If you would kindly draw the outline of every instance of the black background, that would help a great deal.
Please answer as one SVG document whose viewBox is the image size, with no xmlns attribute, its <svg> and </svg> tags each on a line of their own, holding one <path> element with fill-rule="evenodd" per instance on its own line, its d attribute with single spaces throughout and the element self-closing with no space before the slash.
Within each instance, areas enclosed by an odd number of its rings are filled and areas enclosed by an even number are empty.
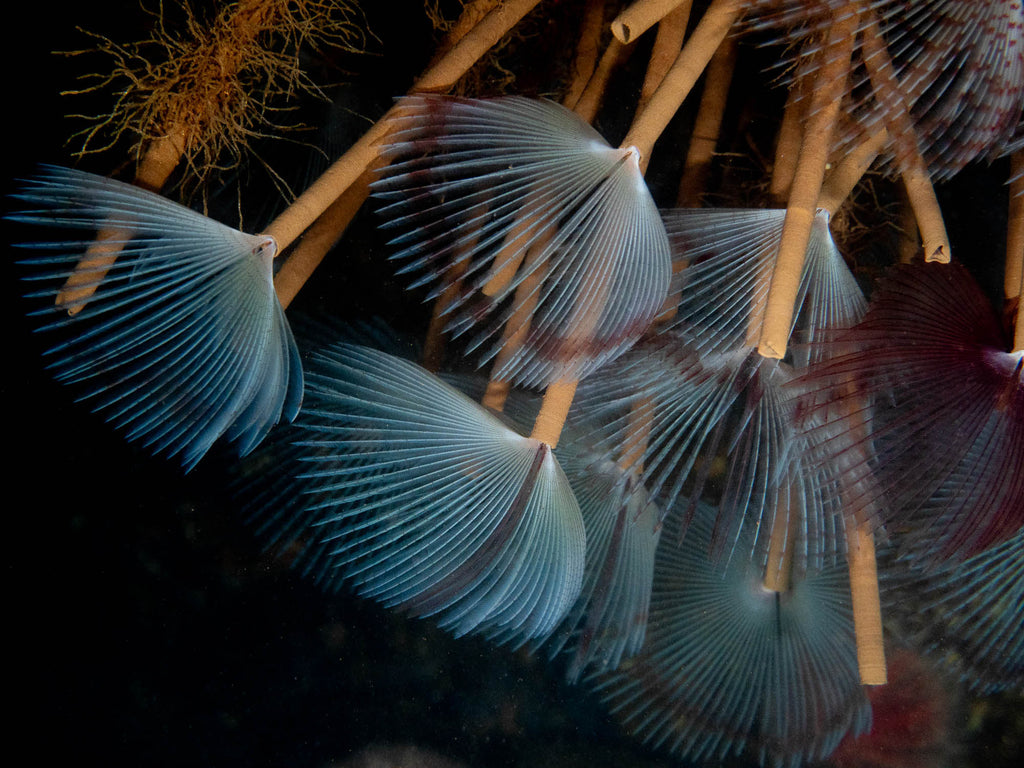
<svg viewBox="0 0 1024 768">
<path fill-rule="evenodd" d="M 425 621 L 410 620 L 345 595 L 328 595 L 261 551 L 224 482 L 231 456 L 213 456 L 190 474 L 132 448 L 47 376 L 40 358 L 46 343 L 31 332 L 11 251 L 6 248 L 4 327 L 12 342 L 0 388 L 8 416 L 5 520 L 9 703 L 8 744 L 27 747 L 29 759 L 47 764 L 70 761 L 118 766 L 248 765 L 326 766 L 371 743 L 417 743 L 475 766 L 667 765 L 679 762 L 621 733 L 593 696 L 562 683 L 557 664 L 470 638 L 454 640 Z M 145 19 L 132 2 L 94 4 L 60 1 L 19 6 L 20 20 L 8 23 L 4 47 L 4 191 L 41 161 L 69 162 L 65 140 L 80 124 L 63 116 L 83 107 L 58 93 L 73 86 L 80 62 L 51 54 L 87 44 L 75 25 L 128 34 Z M 357 232 L 300 299 L 298 309 L 358 317 L 384 312 L 400 325 L 419 326 L 423 310 L 389 279 L 373 240 Z M 373 89 L 361 94 L 360 109 L 375 118 L 430 56 L 430 30 L 417 2 L 368 3 L 376 56 L 354 65 Z M 1005 163 L 972 170 L 944 195 L 953 243 L 971 243 L 965 261 L 1000 264 L 1005 195 L 992 180 L 1005 178 Z M 1016 759 L 1012 730 L 1004 722 L 990 743 L 966 743 L 964 760 L 1010 765 Z M 978 270 L 994 294 L 999 269 Z M 4 243 L 17 236 L 5 225 Z"/>
</svg>

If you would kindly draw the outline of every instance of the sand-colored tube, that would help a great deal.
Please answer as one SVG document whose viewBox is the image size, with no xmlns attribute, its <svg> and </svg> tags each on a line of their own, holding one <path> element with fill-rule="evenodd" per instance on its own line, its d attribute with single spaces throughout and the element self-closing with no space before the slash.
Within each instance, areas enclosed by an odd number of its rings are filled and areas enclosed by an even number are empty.
<svg viewBox="0 0 1024 768">
<path fill-rule="evenodd" d="M 875 547 L 873 534 L 868 523 L 859 524 L 847 518 L 847 539 L 851 594 L 858 663 L 862 683 L 866 685 L 884 685 L 887 681 L 880 602 L 877 580 L 877 569 Z"/>
<path fill-rule="evenodd" d="M 900 188 L 899 193 L 899 211 L 897 225 L 899 233 L 899 238 L 897 246 L 897 253 L 899 264 L 909 264 L 913 262 L 919 251 L 921 242 L 915 214 L 906 193 L 905 188 Z"/>
<path fill-rule="evenodd" d="M 578 293 L 578 298 L 568 322 L 567 343 L 584 342 L 592 336 L 598 324 L 612 287 L 609 279 L 591 272 L 586 275 Z M 545 392 L 540 412 L 536 419 L 531 437 L 546 443 L 552 448 L 556 447 L 576 390 L 578 379 L 563 378 L 550 383 Z"/>
<path fill-rule="evenodd" d="M 131 230 L 102 228 L 97 234 L 94 242 L 87 250 L 56 296 L 55 305 L 66 307 L 69 315 L 74 315 L 83 309 L 89 299 L 95 292 L 122 250 L 124 242 L 132 237 Z M 180 128 L 174 128 L 150 143 L 142 157 L 133 183 L 150 191 L 159 192 L 180 161 L 186 142 L 185 132 Z"/>
<path fill-rule="evenodd" d="M 573 77 L 562 105 L 579 113 L 577 107 L 589 111 L 581 117 L 591 123 L 597 110 L 613 65 L 604 59 L 616 58 L 622 46 L 614 42 L 616 52 L 609 57 L 607 50 L 600 66 L 606 69 L 602 78 L 600 69 L 595 73 L 601 30 L 604 19 L 604 4 L 596 0 L 590 0 L 585 9 L 573 67 Z M 503 338 L 482 401 L 484 405 L 496 411 L 502 411 L 511 388 L 510 382 L 495 377 L 520 346 L 529 329 L 529 320 L 539 298 L 535 290 L 539 283 L 538 275 L 530 275 L 517 290 L 512 315 L 503 332 Z M 422 364 L 429 370 L 438 371 L 445 346 L 443 331 L 446 311 L 461 289 L 462 274 L 467 266 L 463 263 L 452 283 L 437 298 L 424 341 Z M 481 292 L 484 296 L 495 297 L 512 282 L 526 255 L 522 250 L 515 256 L 506 258 L 504 247 L 495 257 Z M 527 236 L 534 216 L 524 215 L 505 238 L 508 247 L 519 247 L 521 238 Z M 469 30 L 464 28 L 459 36 L 446 39 L 448 49 L 458 43 Z M 480 0 L 465 7 L 463 14 L 484 3 L 493 7 L 493 0 Z M 598 87 L 590 88 L 598 80 L 604 81 Z M 457 27 L 463 27 L 461 17 Z M 535 245 L 531 252 L 539 252 Z"/>
<path fill-rule="evenodd" d="M 698 207 L 706 186 L 721 128 L 736 59 L 736 40 L 727 36 L 710 61 L 690 143 L 685 160 L 677 197 L 677 204 L 683 207 Z"/>
<path fill-rule="evenodd" d="M 539 0 L 507 0 L 490 11 L 483 19 L 460 39 L 458 43 L 435 64 L 427 69 L 415 83 L 412 90 L 418 92 L 442 91 L 450 87 L 528 13 L 538 4 Z"/>
<path fill-rule="evenodd" d="M 433 67 L 439 61 L 473 29 L 498 5 L 501 0 L 470 0 L 464 4 L 459 16 L 439 44 L 427 68 Z"/>
<path fill-rule="evenodd" d="M 638 114 L 622 143 L 623 147 L 635 146 L 641 153 L 641 162 L 647 163 L 655 142 L 667 126 L 703 71 L 744 7 L 743 0 L 714 0 L 696 27 L 671 68 L 643 111 Z"/>
<path fill-rule="evenodd" d="M 757 351 L 765 357 L 781 359 L 785 356 L 803 266 L 831 144 L 832 136 L 845 88 L 859 15 L 855 12 L 837 11 L 830 29 L 817 82 L 812 95 L 798 162 L 781 235 L 779 252 L 773 272 L 764 315 L 764 323 Z"/>
<path fill-rule="evenodd" d="M 524 244 L 531 236 L 531 229 L 538 225 L 533 211 L 539 210 L 540 205 L 533 205 L 531 211 L 526 211 L 522 217 L 516 221 L 505 238 L 502 248 L 498 251 L 490 268 L 488 280 L 481 286 L 481 293 L 490 298 L 497 296 L 512 283 L 526 255 Z"/>
<path fill-rule="evenodd" d="M 305 282 L 304 277 L 312 273 L 338 241 L 367 198 L 370 184 L 375 179 L 377 163 L 371 163 L 370 167 L 309 227 L 304 236 L 274 277 L 274 286 L 282 308 L 287 308 Z"/>
<path fill-rule="evenodd" d="M 927 167 L 919 147 L 907 100 L 902 92 L 873 10 L 863 10 L 867 21 L 862 36 L 863 60 L 876 96 L 883 106 L 884 121 L 895 144 L 897 163 L 922 236 L 925 260 L 948 263 L 951 257 L 951 250 L 943 219 Z"/>
<path fill-rule="evenodd" d="M 888 135 L 884 128 L 855 148 L 828 175 L 821 187 L 817 207 L 826 211 L 830 216 L 834 214 L 846 199 L 877 157 L 888 140 Z M 762 332 L 767 296 L 759 293 L 755 298 L 750 311 L 745 342 L 747 346 L 758 346 Z M 759 283 L 769 285 L 773 277 L 773 268 L 770 264 L 763 267 L 757 278 Z"/>
<path fill-rule="evenodd" d="M 1021 307 L 1021 301 L 1024 297 L 1024 149 L 1013 154 L 1011 158 L 1011 178 L 1007 238 L 1007 249 L 1004 286 L 1006 298 L 1011 300 L 1015 298 L 1017 303 L 1013 348 L 1014 352 L 1024 352 L 1024 311 Z"/>
<path fill-rule="evenodd" d="M 447 311 L 460 292 L 464 273 L 468 265 L 463 261 L 456 261 L 450 274 L 450 282 L 436 299 L 423 343 L 422 366 L 435 373 L 440 367 L 446 346 L 444 332 Z M 472 0 L 465 4 L 459 17 L 440 45 L 431 61 L 430 68 L 436 64 L 457 45 L 498 5 L 499 0 Z M 596 26 L 598 34 L 603 7 L 601 6 Z M 588 7 L 599 5 L 592 1 Z M 585 82 L 578 87 L 582 89 Z M 462 249 L 470 250 L 472 246 Z M 472 237 L 474 244 L 477 238 Z"/>
<path fill-rule="evenodd" d="M 465 260 L 454 261 L 451 270 L 451 281 L 436 299 L 424 338 L 421 359 L 421 366 L 431 372 L 436 373 L 440 370 L 443 362 L 446 346 L 445 341 L 444 328 L 448 318 L 446 313 L 458 296 L 461 290 L 462 281 L 468 264 Z"/>
<path fill-rule="evenodd" d="M 649 397 L 645 396 L 633 405 L 629 413 L 625 437 L 619 451 L 619 457 L 616 461 L 617 466 L 624 472 L 633 472 L 640 475 L 643 468 L 643 459 L 646 452 L 655 415 L 653 400 Z"/>
<path fill-rule="evenodd" d="M 553 449 L 556 448 L 577 388 L 578 380 L 574 379 L 566 379 L 553 382 L 547 388 L 544 395 L 541 408 L 535 420 L 531 437 L 545 443 Z"/>
<path fill-rule="evenodd" d="M 886 683 L 886 667 L 873 528 L 878 519 L 877 511 L 870 506 L 859 505 L 850 499 L 865 499 L 863 489 L 858 489 L 860 481 L 854 481 L 851 486 L 843 485 L 841 500 L 847 547 L 847 556 L 855 637 L 861 681 L 866 685 L 880 685 Z M 865 446 L 869 444 L 869 432 L 866 420 L 867 408 L 860 397 L 848 398 L 856 393 L 856 386 L 851 380 L 841 385 L 840 400 L 846 403 L 844 416 L 853 446 Z M 867 456 L 855 456 L 853 463 L 863 465 L 867 460 Z"/>
<path fill-rule="evenodd" d="M 657 21 L 658 27 L 637 106 L 637 115 L 642 114 L 670 71 L 682 48 L 692 9 L 692 0 L 683 0 Z M 641 473 L 654 417 L 653 404 L 651 398 L 643 398 L 630 409 L 626 433 L 616 463 L 623 472 Z M 666 299 L 662 309 L 654 320 L 654 325 L 666 324 L 678 311 L 678 296 L 670 295 Z M 649 160 L 649 153 L 640 157 L 640 170 L 645 173 Z M 673 265 L 673 269 L 681 269 L 683 265 Z"/>
<path fill-rule="evenodd" d="M 914 212 L 922 242 L 926 261 L 932 262 L 949 263 L 951 256 L 951 249 L 934 188 L 927 173 L 916 171 L 909 171 L 903 174 L 903 180 L 911 206 Z"/>
<path fill-rule="evenodd" d="M 532 317 L 540 298 L 539 289 L 547 269 L 535 269 L 534 264 L 553 234 L 549 228 L 540 234 L 540 240 L 513 257 L 503 257 L 504 247 L 495 258 L 488 277 L 480 291 L 486 296 L 493 297 L 509 286 L 525 260 L 526 276 L 517 288 L 514 296 L 512 313 L 504 329 L 499 351 L 494 360 L 486 389 L 481 402 L 485 406 L 498 412 L 503 409 L 511 388 L 510 382 L 501 377 L 501 372 L 521 347 L 529 332 Z M 576 69 L 575 79 L 563 104 L 574 111 L 585 122 L 592 122 L 599 107 L 612 73 L 629 49 L 613 39 L 605 50 L 596 66 L 587 72 L 586 58 Z M 527 235 L 534 222 L 533 211 L 543 210 L 545 206 L 541 199 L 525 211 L 506 238 L 506 243 L 514 245 Z M 596 20 L 598 33 L 603 22 L 603 6 L 599 3 L 589 3 L 581 34 L 581 43 L 590 46 L 589 37 Z"/>
<path fill-rule="evenodd" d="M 590 339 L 598 325 L 612 288 L 611 280 L 591 272 L 586 275 L 578 293 L 578 298 L 568 322 L 568 343 L 575 343 Z M 540 412 L 536 419 L 532 436 L 546 443 L 552 448 L 556 447 L 577 387 L 578 380 L 565 378 L 551 383 L 546 389 Z"/>
<path fill-rule="evenodd" d="M 523 344 L 529 331 L 532 317 L 540 298 L 539 288 L 546 270 L 535 266 L 538 259 L 550 241 L 553 231 L 550 225 L 536 233 L 530 234 L 537 225 L 537 213 L 545 208 L 545 196 L 530 194 L 531 204 L 523 207 L 520 217 L 509 231 L 490 268 L 486 282 L 481 286 L 481 295 L 492 299 L 509 287 L 522 266 L 525 276 L 515 291 L 512 312 L 502 331 L 502 339 L 482 401 L 484 405 L 496 411 L 502 411 L 511 387 L 510 382 L 501 377 L 501 372 Z M 532 236 L 539 238 L 527 247 L 525 243 Z"/>
<path fill-rule="evenodd" d="M 855 148 L 830 172 L 824 181 L 818 201 L 818 207 L 833 215 L 847 198 L 878 156 L 889 139 L 886 129 L 882 129 Z"/>
<path fill-rule="evenodd" d="M 539 240 L 527 253 L 525 266 L 526 274 L 516 290 L 513 300 L 512 312 L 502 331 L 502 340 L 499 352 L 496 356 L 482 401 L 483 405 L 496 411 L 502 411 L 511 388 L 510 382 L 501 376 L 501 372 L 521 347 L 526 338 L 531 326 L 531 320 L 540 298 L 540 287 L 547 274 L 548 265 L 537 265 L 537 261 L 548 243 L 553 233 L 548 229 Z"/>
<path fill-rule="evenodd" d="M 186 141 L 186 131 L 179 126 L 169 130 L 163 135 L 150 143 L 139 163 L 137 172 L 133 184 L 158 193 L 178 165 L 184 152 Z"/>
<path fill-rule="evenodd" d="M 97 232 L 96 236 L 59 291 L 55 300 L 57 306 L 64 307 L 68 314 L 74 316 L 84 308 L 123 249 L 124 243 L 131 239 L 133 234 L 132 230 L 104 227 Z"/>
<path fill-rule="evenodd" d="M 616 17 L 611 24 L 611 30 L 616 39 L 625 44 L 632 43 L 651 27 L 684 2 L 690 2 L 690 0 L 635 0 Z"/>
<path fill-rule="evenodd" d="M 588 0 L 581 19 L 579 35 L 571 68 L 571 79 L 562 100 L 562 105 L 571 110 L 575 109 L 595 71 L 599 58 L 601 35 L 604 24 L 604 0 Z"/>
<path fill-rule="evenodd" d="M 637 114 L 642 112 L 677 58 L 683 46 L 692 6 L 692 0 L 684 0 L 680 4 L 659 21 L 657 31 L 648 62 L 636 110 Z"/>
<path fill-rule="evenodd" d="M 783 207 L 789 195 L 796 167 L 802 135 L 801 129 L 807 101 L 802 89 L 806 78 L 798 78 L 790 87 L 776 141 L 776 145 L 769 191 L 770 198 Z"/>
<path fill-rule="evenodd" d="M 389 120 L 395 108 L 392 108 L 359 139 L 287 208 L 263 230 L 263 234 L 273 237 L 278 245 L 278 253 L 282 252 L 295 240 L 347 189 L 361 176 L 378 156 L 378 143 L 386 134 L 390 127 Z M 295 278 L 301 285 L 309 277 L 296 270 Z"/>
<path fill-rule="evenodd" d="M 378 154 L 378 143 L 387 134 L 392 109 L 381 118 L 315 182 L 298 197 L 263 233 L 273 237 L 277 241 L 279 253 L 285 249 L 335 200 L 363 173 Z M 414 84 L 411 92 L 440 91 L 451 86 L 488 50 L 527 13 L 537 4 L 540 0 L 509 0 L 490 12 L 447 53 L 432 66 L 428 68 Z"/>
<path fill-rule="evenodd" d="M 586 87 L 572 109 L 585 122 L 592 123 L 603 101 L 611 76 L 628 57 L 632 50 L 632 46 L 625 46 L 613 38 L 605 49 Z"/>
<path fill-rule="evenodd" d="M 846 199 L 877 157 L 888 140 L 888 135 L 884 128 L 855 148 L 832 170 L 824 180 L 819 195 L 817 207 L 828 212 L 831 217 Z M 763 331 L 763 322 L 767 299 L 765 295 L 758 294 L 755 298 L 750 311 L 745 342 L 747 346 L 757 346 Z M 765 264 L 758 276 L 758 284 L 770 284 L 773 276 L 773 267 Z"/>
<path fill-rule="evenodd" d="M 795 515 L 791 515 L 791 506 L 788 502 L 788 491 L 783 499 L 783 493 L 778 499 L 771 531 L 763 584 L 765 589 L 781 593 L 788 591 L 791 581 L 793 546 L 793 534 L 795 527 Z"/>
<path fill-rule="evenodd" d="M 448 267 L 447 284 L 435 301 L 424 339 L 421 360 L 422 366 L 433 373 L 439 371 L 444 358 L 446 343 L 444 329 L 449 319 L 448 312 L 461 294 L 464 278 L 470 262 L 469 255 L 476 249 L 479 239 L 479 228 L 457 250 Z"/>
</svg>

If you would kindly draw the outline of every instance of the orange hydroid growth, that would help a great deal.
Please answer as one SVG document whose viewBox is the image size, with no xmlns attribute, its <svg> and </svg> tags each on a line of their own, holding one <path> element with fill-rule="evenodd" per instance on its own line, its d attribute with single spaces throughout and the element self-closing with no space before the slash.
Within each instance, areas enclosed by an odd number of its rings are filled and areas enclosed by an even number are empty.
<svg viewBox="0 0 1024 768">
<path fill-rule="evenodd" d="M 382 118 L 284 212 L 265 229 L 264 235 L 275 242 L 274 253 L 285 249 L 367 171 L 378 158 L 377 143 L 387 131 L 387 120 Z M 537 2 L 509 3 L 488 15 L 449 52 L 423 74 L 420 81 L 422 87 L 446 87 L 464 73 L 466 68 Z M 89 272 L 86 278 L 81 270 L 74 270 L 67 278 L 65 289 L 57 293 L 57 301 L 73 314 L 81 310 L 119 254 L 119 249 L 109 241 L 124 234 L 114 232 L 100 237 L 106 244 L 88 248 L 80 267 Z M 286 303 L 290 302 L 323 257 L 323 246 L 317 246 L 319 253 L 311 255 L 309 247 L 289 266 L 282 269 L 281 285 Z M 276 19 L 277 6 L 268 6 L 266 16 L 247 4 L 232 21 L 254 34 L 263 32 L 268 19 Z M 307 28 L 315 22 L 315 16 L 306 17 L 319 4 L 302 2 L 294 11 L 296 19 L 303 22 L 293 29 L 285 25 L 278 29 L 294 36 L 298 42 L 305 42 L 313 33 Z M 201 115 L 192 115 L 190 134 L 194 138 L 214 130 Z M 341 205 L 354 213 L 353 200 L 361 195 L 357 190 Z M 239 44 L 239 50 L 232 49 L 230 60 L 251 49 Z M 167 141 L 158 144 L 161 156 L 166 155 Z M 164 83 L 157 91 L 162 92 L 172 87 Z M 201 72 L 189 75 L 193 79 L 201 79 Z M 270 59 L 284 54 L 267 54 Z M 164 167 L 173 159 L 165 157 Z M 204 92 L 204 98 L 216 99 Z"/>
<path fill-rule="evenodd" d="M 300 49 L 329 45 L 357 51 L 361 46 L 363 34 L 355 19 L 355 12 L 347 4 L 322 0 L 243 0 L 225 5 L 213 19 L 204 18 L 190 3 L 182 4 L 182 29 L 170 27 L 161 7 L 151 38 L 125 46 L 100 38 L 98 50 L 114 59 L 111 74 L 89 90 L 112 90 L 118 97 L 109 113 L 92 119 L 94 125 L 85 131 L 81 153 L 104 151 L 125 135 L 137 135 L 137 155 L 142 160 L 150 143 L 160 146 L 173 136 L 179 136 L 181 144 L 175 148 L 186 158 L 191 171 L 201 177 L 211 169 L 237 165 L 249 140 L 283 127 L 271 123 L 277 101 L 299 91 L 320 92 L 299 65 Z M 157 177 L 142 167 L 139 174 L 152 186 L 163 186 Z M 106 144 L 93 146 L 100 136 L 111 136 Z"/>
<path fill-rule="evenodd" d="M 117 143 L 125 133 L 136 136 L 136 184 L 151 191 L 159 191 L 184 157 L 198 186 L 213 170 L 237 166 L 249 140 L 286 127 L 271 123 L 276 103 L 300 90 L 319 94 L 319 90 L 299 66 L 300 50 L 327 44 L 354 49 L 362 34 L 352 19 L 353 11 L 343 4 L 309 0 L 293 3 L 282 0 L 242 0 L 224 7 L 212 22 L 200 17 L 190 3 L 183 4 L 184 31 L 169 28 L 162 5 L 153 37 L 125 48 L 104 39 L 99 49 L 115 58 L 113 72 L 93 89 L 117 89 L 118 97 L 110 113 L 93 119 L 94 125 L 86 131 L 81 154 L 103 151 Z M 101 245 L 101 252 L 89 251 L 55 300 L 79 311 L 94 289 L 82 285 L 86 271 L 93 287 L 117 257 L 117 252 Z M 90 144 L 100 134 L 111 134 L 108 144 L 94 149 Z"/>
</svg>

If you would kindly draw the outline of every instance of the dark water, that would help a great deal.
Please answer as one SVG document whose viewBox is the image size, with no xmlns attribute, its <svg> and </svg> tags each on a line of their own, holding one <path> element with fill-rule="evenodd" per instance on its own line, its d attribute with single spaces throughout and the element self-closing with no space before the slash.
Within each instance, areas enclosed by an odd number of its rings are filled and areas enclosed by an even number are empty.
<svg viewBox="0 0 1024 768">
<path fill-rule="evenodd" d="M 628 738 L 587 692 L 562 684 L 558 665 L 469 638 L 455 640 L 425 621 L 410 620 L 344 594 L 329 595 L 262 553 L 225 486 L 228 458 L 213 457 L 189 476 L 130 447 L 50 380 L 39 361 L 42 342 L 31 334 L 10 265 L 4 283 L 4 323 L 14 347 L 0 386 L 7 413 L 7 616 L 12 744 L 24 743 L 32 759 L 47 764 L 70 761 L 118 766 L 327 766 L 372 743 L 416 743 L 478 768 L 522 766 L 662 766 L 680 762 Z M 63 118 L 73 102 L 60 98 L 78 64 L 47 53 L 85 45 L 73 26 L 92 24 L 95 10 L 63 0 L 26 6 L 28 19 L 9 29 L 4 53 L 8 136 L 3 185 L 41 161 L 68 161 L 64 141 L 77 124 Z M 353 250 L 345 267 L 328 267 L 299 308 L 341 307 L 340 314 L 360 317 L 401 294 L 371 250 Z M 966 719 L 979 708 L 965 703 L 952 740 L 964 744 L 963 764 L 1012 765 L 1021 742 L 1021 705 L 989 706 L 983 741 L 968 740 Z M 392 95 L 418 66 L 394 66 L 395 59 L 423 57 L 425 27 L 412 2 L 394 5 L 416 20 L 380 36 L 378 62 L 369 67 L 383 83 L 363 104 Z M 951 237 L 983 228 L 996 244 L 1002 207 L 976 197 L 991 177 L 973 170 L 963 203 L 952 207 Z M 394 318 L 414 328 L 421 320 L 416 307 Z M 118 29 L 116 4 L 108 5 L 110 29 Z"/>
</svg>

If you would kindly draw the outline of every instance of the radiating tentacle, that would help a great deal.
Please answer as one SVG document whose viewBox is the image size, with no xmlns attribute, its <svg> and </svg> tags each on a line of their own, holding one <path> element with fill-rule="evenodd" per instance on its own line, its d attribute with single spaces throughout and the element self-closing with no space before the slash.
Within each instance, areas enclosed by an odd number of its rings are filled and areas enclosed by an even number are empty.
<svg viewBox="0 0 1024 768">
<path fill-rule="evenodd" d="M 237 442 L 243 454 L 257 444 L 277 421 L 294 419 L 302 398 L 302 372 L 298 351 L 271 282 L 271 264 L 276 248 L 272 239 L 241 233 L 154 194 L 123 183 L 64 168 L 47 167 L 24 185 L 17 197 L 30 207 L 11 216 L 14 220 L 46 227 L 81 230 L 88 234 L 82 239 L 24 244 L 33 252 L 22 261 L 28 269 L 26 278 L 35 285 L 31 298 L 52 300 L 85 252 L 96 247 L 95 233 L 104 232 L 100 246 L 115 246 L 120 254 L 115 264 L 93 267 L 96 296 L 38 310 L 45 331 L 56 331 L 64 338 L 47 352 L 56 379 L 76 385 L 107 420 L 155 453 L 178 457 L 191 469 L 222 434 Z"/>
<path fill-rule="evenodd" d="M 827 757 L 846 733 L 863 733 L 870 724 L 870 711 L 857 671 L 845 568 L 837 567 L 795 582 L 789 590 L 780 594 L 763 588 L 761 566 L 737 557 L 724 569 L 707 558 L 715 510 L 701 504 L 682 544 L 678 544 L 680 515 L 670 515 L 657 555 L 651 614 L 645 646 L 638 656 L 623 663 L 619 670 L 596 678 L 595 686 L 620 718 L 647 741 L 693 761 L 720 759 L 742 751 L 756 756 L 762 765 L 792 766 Z"/>
<path fill-rule="evenodd" d="M 582 580 L 585 534 L 579 508 L 564 474 L 549 447 L 516 433 L 474 402 L 414 364 L 366 348 L 340 344 L 314 356 L 309 379 L 308 404 L 299 423 L 310 436 L 302 442 L 310 449 L 304 478 L 316 488 L 308 508 L 316 511 L 319 541 L 330 542 L 327 564 L 341 579 L 351 580 L 362 594 L 420 615 L 436 615 L 440 624 L 459 634 L 477 630 L 500 642 L 521 643 L 550 632 L 577 598 Z"/>
<path fill-rule="evenodd" d="M 867 431 L 857 435 L 851 422 L 822 427 L 831 431 L 829 461 L 843 466 L 848 487 L 860 489 L 856 503 L 884 508 L 890 526 L 912 528 L 901 544 L 926 559 L 965 558 L 1013 535 L 1024 522 L 1024 383 L 1021 354 L 1007 352 L 1009 343 L 988 301 L 963 267 L 953 265 L 904 265 L 895 269 L 877 288 L 865 320 L 840 338 L 849 351 L 812 368 L 803 379 L 805 388 L 831 394 L 830 407 L 841 412 L 836 397 L 849 403 L 848 413 L 861 414 Z M 833 391 L 837 381 L 852 381 L 857 385 L 838 393 Z"/>
<path fill-rule="evenodd" d="M 994 158 L 1017 150 L 1024 141 L 1024 7 L 1016 0 L 991 0 L 972 2 L 957 0 L 871 0 L 867 4 L 875 11 L 903 96 L 910 110 L 923 153 L 935 180 L 947 180 L 973 160 Z M 746 28 L 769 34 L 777 32 L 790 46 L 795 38 L 807 42 L 803 49 L 792 47 L 798 57 L 813 54 L 816 37 L 821 35 L 835 8 L 847 5 L 846 0 L 752 0 Z M 886 122 L 885 110 L 891 106 L 875 98 L 864 77 L 851 84 L 850 128 L 842 141 L 846 147 L 875 132 Z"/>
<path fill-rule="evenodd" d="M 571 428 L 556 452 L 580 505 L 587 536 L 587 553 L 583 589 L 575 605 L 546 646 L 550 656 L 566 650 L 571 653 L 567 675 L 574 682 L 586 669 L 597 671 L 615 669 L 622 660 L 636 653 L 642 644 L 647 623 L 655 554 L 661 531 L 660 510 L 641 485 L 636 474 L 624 470 L 613 461 L 587 449 L 585 441 L 574 438 Z"/>
<path fill-rule="evenodd" d="M 884 559 L 881 580 L 883 604 L 887 615 L 896 620 L 904 630 L 911 633 L 929 656 L 955 671 L 973 691 L 983 695 L 1001 691 L 1024 692 L 1024 528 L 1010 539 L 962 562 L 951 562 L 934 569 L 922 568 L 911 554 Z"/>
<path fill-rule="evenodd" d="M 678 313 L 670 330 L 644 342 L 580 385 L 578 411 L 607 424 L 596 443 L 609 452 L 627 440 L 631 408 L 649 400 L 652 426 L 642 461 L 644 484 L 664 508 L 701 496 L 710 487 L 708 474 L 717 461 L 726 461 L 716 500 L 721 504 L 714 546 L 721 556 L 734 552 L 744 525 L 761 532 L 744 538 L 764 555 L 781 493 L 790 501 L 784 506 L 801 521 L 794 526 L 795 568 L 816 568 L 843 549 L 843 525 L 836 525 L 841 505 L 834 473 L 817 461 L 817 448 L 804 437 L 797 423 L 799 403 L 788 389 L 793 370 L 825 352 L 809 343 L 858 320 L 866 302 L 828 234 L 828 212 L 819 212 L 813 227 L 794 322 L 793 365 L 761 357 L 753 348 L 760 333 L 760 309 L 767 293 L 765 280 L 778 246 L 784 212 L 755 210 L 683 210 L 664 213 L 672 247 L 686 263 Z"/>
<path fill-rule="evenodd" d="M 432 284 L 437 295 L 460 274 L 463 296 L 452 304 L 448 329 L 457 334 L 474 329 L 471 349 L 484 345 L 486 361 L 501 350 L 500 330 L 514 312 L 508 305 L 517 287 L 532 275 L 538 275 L 536 306 L 524 322 L 525 340 L 495 376 L 527 385 L 545 385 L 559 378 L 577 379 L 630 346 L 655 318 L 668 291 L 671 272 L 668 243 L 660 219 L 631 150 L 611 148 L 591 127 L 557 104 L 516 97 L 479 100 L 407 96 L 399 104 L 383 154 L 390 162 L 374 185 L 385 227 L 396 232 L 393 241 L 402 271 L 420 274 L 412 285 Z M 581 335 L 579 312 L 593 311 Z M 530 248 L 537 252 L 522 266 Z"/>
</svg>

